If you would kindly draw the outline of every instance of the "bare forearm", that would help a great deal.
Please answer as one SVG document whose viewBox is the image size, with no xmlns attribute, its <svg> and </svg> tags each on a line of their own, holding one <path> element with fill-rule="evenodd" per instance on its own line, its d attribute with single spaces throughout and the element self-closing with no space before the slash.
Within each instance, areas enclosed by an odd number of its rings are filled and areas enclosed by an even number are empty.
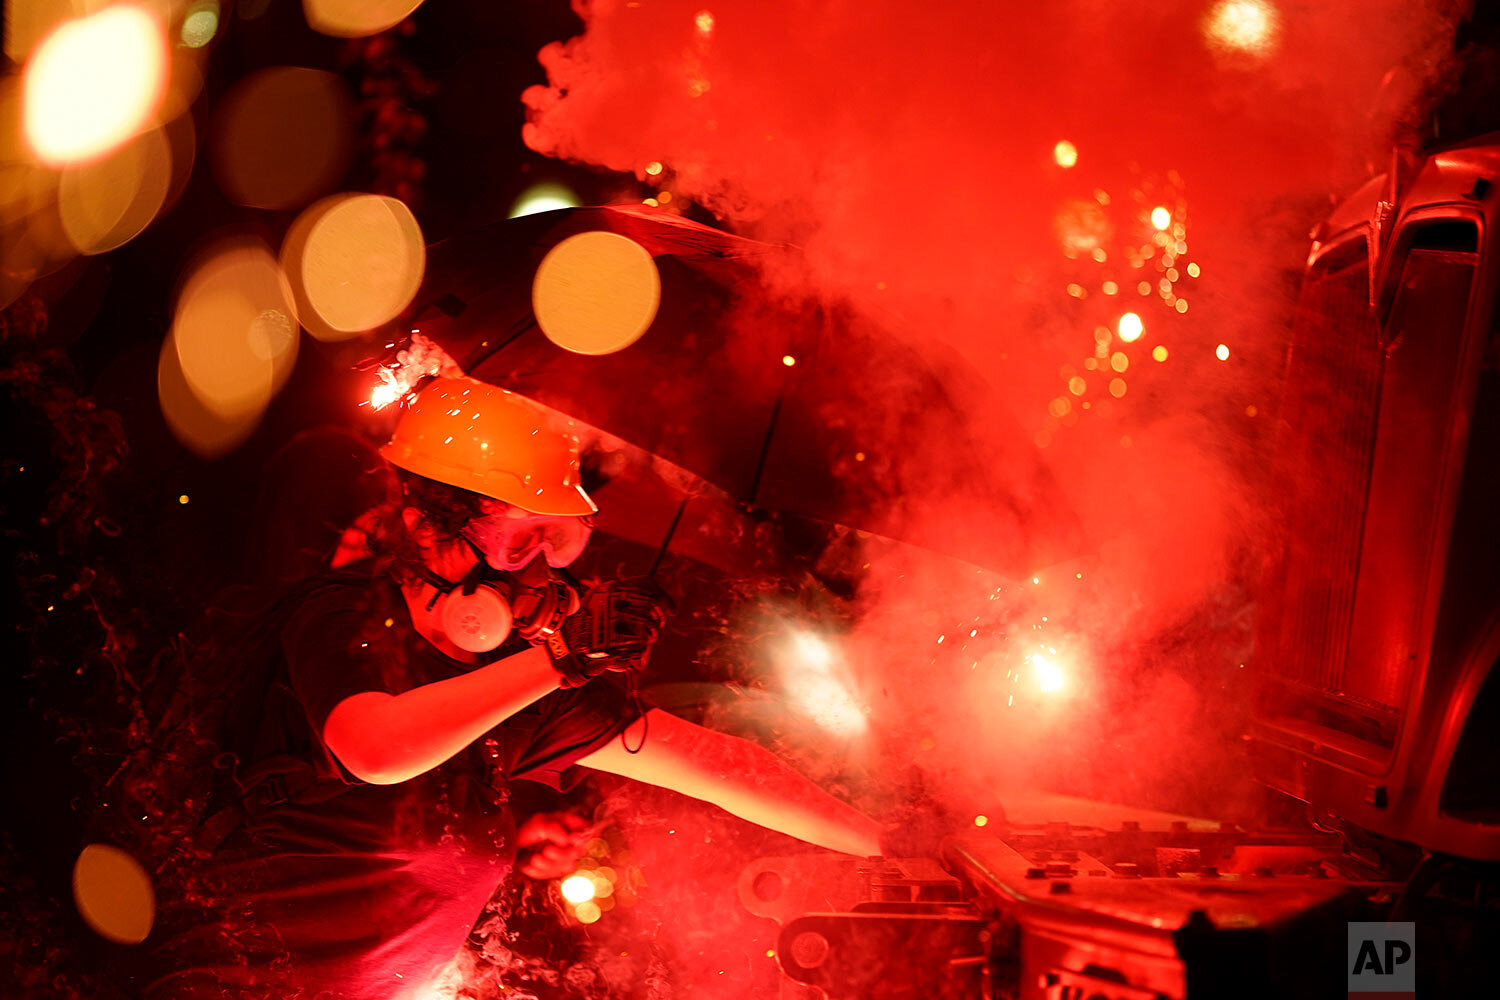
<svg viewBox="0 0 1500 1000">
<path fill-rule="evenodd" d="M 581 760 L 582 764 L 671 789 L 713 804 L 751 822 L 830 849 L 861 856 L 879 854 L 879 826 L 873 820 L 829 794 L 756 743 L 702 728 L 658 709 L 649 712 L 649 730 L 639 720 L 627 734 L 630 742 L 641 746 L 641 753 L 627 753 L 616 740 Z"/>
<path fill-rule="evenodd" d="M 530 649 L 466 673 L 421 686 L 394 696 L 379 692 L 364 692 L 345 699 L 330 713 L 324 727 L 324 739 L 347 768 L 360 779 L 379 784 L 395 784 L 425 772 L 446 761 L 510 716 L 558 687 L 559 677 L 542 649 Z"/>
<path fill-rule="evenodd" d="M 879 855 L 879 826 L 873 820 L 833 796 L 759 745 L 732 737 L 724 737 L 741 745 L 730 748 L 727 768 L 710 801 L 741 818 L 819 846 L 859 856 Z"/>
</svg>

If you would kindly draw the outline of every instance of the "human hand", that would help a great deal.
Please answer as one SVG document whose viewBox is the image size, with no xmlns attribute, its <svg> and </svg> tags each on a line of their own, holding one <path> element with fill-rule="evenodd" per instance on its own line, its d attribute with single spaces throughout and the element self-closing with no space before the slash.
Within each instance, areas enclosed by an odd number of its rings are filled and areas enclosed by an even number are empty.
<svg viewBox="0 0 1500 1000">
<path fill-rule="evenodd" d="M 589 591 L 583 598 L 579 610 L 567 618 L 557 630 L 542 640 L 558 672 L 564 676 L 563 687 L 577 687 L 607 671 L 642 670 L 649 660 L 650 651 L 666 621 L 670 598 L 653 582 L 616 581 L 604 584 Z"/>
<path fill-rule="evenodd" d="M 544 880 L 561 878 L 574 872 L 591 836 L 595 832 L 584 818 L 572 812 L 546 812 L 532 815 L 519 829 L 517 835 L 517 870 L 531 879 Z"/>
</svg>

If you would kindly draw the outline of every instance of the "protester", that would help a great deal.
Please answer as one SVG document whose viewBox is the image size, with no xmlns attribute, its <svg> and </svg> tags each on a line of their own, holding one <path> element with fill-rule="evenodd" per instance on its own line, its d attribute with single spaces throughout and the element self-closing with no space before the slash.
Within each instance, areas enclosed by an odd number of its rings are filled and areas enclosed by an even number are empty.
<svg viewBox="0 0 1500 1000">
<path fill-rule="evenodd" d="M 567 874 L 589 832 L 576 816 L 537 815 L 517 830 L 509 804 L 511 782 L 524 779 L 566 790 L 590 767 L 669 788 L 813 844 L 856 855 L 879 854 L 879 826 L 753 743 L 699 727 L 655 708 L 642 713 L 629 691 L 666 621 L 665 596 L 643 583 L 612 581 L 581 593 L 563 570 L 586 548 L 596 507 L 581 486 L 577 439 L 526 398 L 459 376 L 430 381 L 410 402 L 382 454 L 398 469 L 399 494 L 346 531 L 326 574 L 304 587 L 281 632 L 281 675 L 262 707 L 254 757 L 239 768 L 243 818 L 197 871 L 197 898 L 180 900 L 167 913 L 150 998 L 267 996 L 362 1000 L 424 996 L 434 975 L 456 954 L 494 888 L 514 872 L 543 879 Z"/>
</svg>

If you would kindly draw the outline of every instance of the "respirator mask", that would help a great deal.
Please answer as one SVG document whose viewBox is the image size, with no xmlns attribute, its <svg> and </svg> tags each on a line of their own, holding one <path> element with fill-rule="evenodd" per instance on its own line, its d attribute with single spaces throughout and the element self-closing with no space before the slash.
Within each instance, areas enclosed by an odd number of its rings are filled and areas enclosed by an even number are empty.
<svg viewBox="0 0 1500 1000">
<path fill-rule="evenodd" d="M 437 591 L 427 605 L 429 611 L 435 610 L 443 631 L 453 644 L 466 652 L 480 654 L 499 648 L 514 631 L 533 643 L 555 632 L 567 617 L 577 611 L 581 603 L 574 589 L 558 574 L 551 571 L 551 561 L 532 558 L 511 570 L 497 570 L 487 561 L 486 550 L 465 535 L 461 538 L 477 556 L 475 565 L 461 581 L 450 581 L 424 568 L 417 573 Z"/>
</svg>

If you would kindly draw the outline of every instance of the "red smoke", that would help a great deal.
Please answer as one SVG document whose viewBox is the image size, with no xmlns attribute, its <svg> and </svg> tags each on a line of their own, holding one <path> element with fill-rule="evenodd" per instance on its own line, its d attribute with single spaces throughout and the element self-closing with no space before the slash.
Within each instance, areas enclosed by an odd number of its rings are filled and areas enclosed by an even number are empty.
<svg viewBox="0 0 1500 1000">
<path fill-rule="evenodd" d="M 737 232 L 805 247 L 812 293 L 850 301 L 917 346 L 936 343 L 961 352 L 1022 424 L 1093 537 L 1097 550 L 1066 569 L 1037 567 L 1042 582 L 1002 581 L 954 564 L 872 552 L 860 622 L 845 642 L 847 670 L 870 712 L 870 742 L 850 757 L 874 767 L 919 760 L 971 809 L 1001 780 L 1055 782 L 1093 794 L 1146 795 L 1170 805 L 1229 809 L 1235 796 L 1221 785 L 1242 717 L 1246 628 L 1258 541 L 1269 529 L 1260 493 L 1288 311 L 1310 226 L 1383 158 L 1399 126 L 1420 116 L 1422 87 L 1437 80 L 1452 39 L 1453 4 L 1386 1 L 1205 0 L 810 4 L 769 0 L 609 2 L 576 3 L 585 34 L 540 52 L 551 85 L 528 90 L 526 142 L 539 152 L 615 170 L 708 207 Z M 1075 663 L 1067 698 L 1011 697 L 1040 674 L 1024 657 L 1037 652 Z M 1116 324 L 1127 310 L 1144 320 L 1140 339 L 1122 342 Z M 1077 148 L 1076 165 L 1064 168 L 1054 150 L 1061 139 Z M 1411 84 L 1400 93 L 1380 81 L 1395 66 Z M 1169 210 L 1165 232 L 1152 219 L 1156 206 Z"/>
<path fill-rule="evenodd" d="M 964 820 L 1029 785 L 1233 815 L 1248 785 L 1234 739 L 1245 724 L 1248 622 L 1260 540 L 1273 528 L 1261 490 L 1287 317 L 1310 226 L 1372 169 L 1382 169 L 1393 134 L 1420 116 L 1423 87 L 1437 82 L 1452 39 L 1453 4 L 1380 0 L 1200 0 L 815 4 L 762 0 L 575 2 L 586 32 L 539 53 L 551 85 L 528 90 L 525 139 L 536 151 L 613 170 L 707 207 L 739 233 L 803 246 L 809 273 L 786 277 L 802 291 L 850 302 L 914 344 L 955 348 L 988 380 L 990 400 L 1008 406 L 1064 489 L 1097 546 L 1072 566 L 1037 567 L 1036 580 L 1007 580 L 908 550 L 867 547 L 858 620 L 823 671 L 869 708 L 865 732 L 827 732 L 803 766 L 813 772 L 837 759 L 844 777 L 878 787 L 918 765 Z M 1139 340 L 1120 340 L 1119 317 L 1130 310 L 1144 321 Z M 1055 151 L 1062 139 L 1077 149 L 1075 166 Z M 772 670 L 766 684 L 795 701 Z"/>
</svg>

